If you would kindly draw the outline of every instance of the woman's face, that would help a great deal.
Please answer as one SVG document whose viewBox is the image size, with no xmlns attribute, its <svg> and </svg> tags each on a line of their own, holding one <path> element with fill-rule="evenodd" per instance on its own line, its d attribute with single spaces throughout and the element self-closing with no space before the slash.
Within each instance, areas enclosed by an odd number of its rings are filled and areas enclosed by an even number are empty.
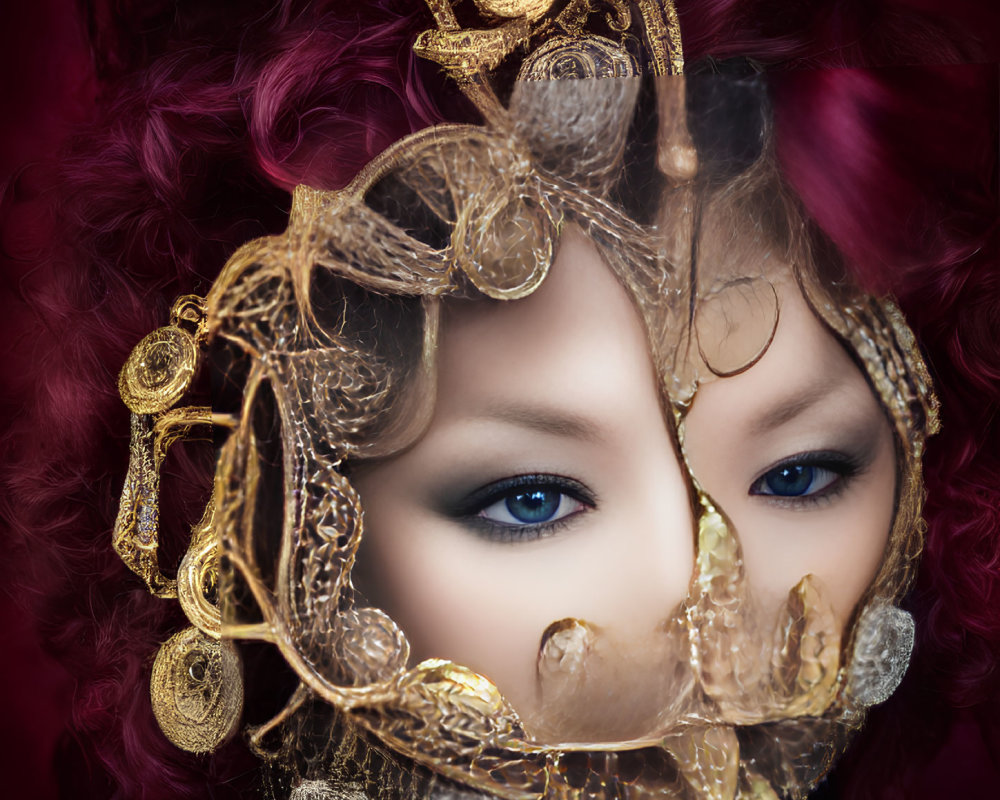
<svg viewBox="0 0 1000 800">
<path fill-rule="evenodd" d="M 352 477 L 365 509 L 360 588 L 403 627 L 417 659 L 440 657 L 468 666 L 494 680 L 531 732 L 545 740 L 617 741 L 642 735 L 657 710 L 645 689 L 662 662 L 664 625 L 687 595 L 694 562 L 693 495 L 663 410 L 642 325 L 625 291 L 582 232 L 566 229 L 549 277 L 533 295 L 515 302 L 455 301 L 446 306 L 438 358 L 439 388 L 434 418 L 422 439 L 398 456 L 359 468 Z M 702 384 L 684 423 L 684 448 L 691 473 L 729 519 L 741 543 L 751 592 L 762 612 L 775 615 L 790 589 L 809 573 L 818 579 L 842 626 L 878 569 L 892 524 L 896 467 L 890 427 L 858 367 L 815 317 L 790 279 L 777 285 L 781 313 L 773 342 L 759 361 L 742 374 Z M 558 699 L 543 686 L 538 650 L 547 627 L 566 618 L 584 620 L 600 634 L 605 647 L 592 665 L 595 678 Z"/>
</svg>

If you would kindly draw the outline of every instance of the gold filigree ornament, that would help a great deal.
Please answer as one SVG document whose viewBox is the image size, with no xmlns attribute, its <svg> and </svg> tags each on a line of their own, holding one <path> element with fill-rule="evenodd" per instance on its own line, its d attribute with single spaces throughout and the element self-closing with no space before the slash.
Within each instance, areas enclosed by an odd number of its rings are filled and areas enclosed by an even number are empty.
<svg viewBox="0 0 1000 800">
<path fill-rule="evenodd" d="M 211 752 L 233 731 L 239 720 L 243 705 L 242 679 L 240 658 L 233 642 L 211 637 L 195 627 L 189 627 L 170 638 L 159 650 L 152 668 L 150 691 L 154 714 L 166 737 L 179 748 L 194 753 Z"/>
<path fill-rule="evenodd" d="M 553 4 L 555 0 L 475 0 L 477 7 L 485 14 L 503 18 L 511 18 L 524 17 L 531 21 L 537 20 L 547 12 Z"/>
<path fill-rule="evenodd" d="M 171 325 L 157 330 L 150 334 L 139 343 L 122 370 L 119 382 L 119 390 L 126 405 L 135 413 L 150 414 L 162 412 L 174 405 L 183 395 L 187 389 L 197 364 L 197 346 L 192 336 L 181 328 Z"/>
<path fill-rule="evenodd" d="M 551 39 L 533 52 L 530 58 L 525 60 L 520 76 L 521 80 L 540 81 L 553 80 L 636 77 L 639 73 L 639 68 L 633 56 L 612 40 L 599 36 L 559 36 Z"/>
<path fill-rule="evenodd" d="M 159 564 L 159 472 L 170 446 L 200 427 L 228 423 L 228 419 L 206 407 L 190 406 L 174 407 L 187 392 L 196 373 L 207 332 L 204 299 L 189 294 L 178 298 L 171 311 L 170 324 L 150 334 L 137 345 L 121 371 L 119 382 L 121 397 L 132 413 L 132 435 L 129 466 L 113 535 L 113 545 L 128 567 L 143 579 L 152 594 L 166 598 L 177 597 L 192 626 L 169 639 L 159 650 L 152 669 L 150 692 L 153 711 L 166 737 L 178 747 L 196 753 L 210 752 L 232 733 L 242 712 L 243 697 L 240 657 L 232 642 L 221 640 L 221 616 L 218 605 L 217 541 L 213 529 L 215 506 L 213 495 L 200 522 L 193 528 L 190 544 L 174 579 L 164 575 Z"/>
<path fill-rule="evenodd" d="M 164 645 L 154 669 L 153 702 L 164 730 L 178 746 L 202 752 L 222 741 L 240 717 L 239 662 L 231 639 L 275 645 L 300 683 L 278 716 L 249 730 L 251 747 L 267 762 L 274 797 L 406 798 L 487 796 L 560 800 L 803 798 L 828 769 L 870 706 L 891 692 L 905 667 L 912 631 L 894 605 L 908 588 L 922 543 L 920 453 L 937 426 L 937 404 L 916 344 L 892 301 L 820 284 L 796 229 L 780 245 L 760 233 L 780 215 L 698 178 L 699 160 L 688 129 L 679 30 L 671 2 L 575 0 L 563 3 L 481 1 L 482 26 L 461 29 L 448 0 L 428 0 L 438 27 L 419 36 L 415 51 L 440 63 L 484 114 L 485 125 L 443 125 L 416 133 L 384 151 L 339 192 L 297 186 L 286 232 L 246 244 L 231 257 L 205 299 L 177 305 L 170 331 L 142 343 L 121 390 L 133 413 L 132 456 L 114 536 L 116 550 L 156 595 L 177 596 L 192 626 Z M 695 556 L 687 597 L 665 615 L 649 653 L 651 714 L 643 736 L 598 743 L 560 738 L 603 675 L 615 673 L 615 642 L 588 620 L 557 619 L 542 633 L 537 662 L 538 690 L 561 716 L 550 732 L 528 728 L 488 677 L 438 658 L 411 665 L 408 637 L 386 612 L 369 606 L 350 580 L 363 533 L 362 507 L 349 475 L 357 461 L 399 453 L 419 437 L 433 414 L 442 298 L 517 301 L 545 282 L 559 236 L 571 227 L 588 238 L 629 295 L 645 328 L 656 377 L 693 497 Z M 700 384 L 747 370 L 768 348 L 781 316 L 775 284 L 794 280 L 819 319 L 855 353 L 893 424 L 898 454 L 898 503 L 883 565 L 846 630 L 813 575 L 801 576 L 772 616 L 760 611 L 745 573 L 739 531 L 690 473 L 684 450 L 684 420 Z M 206 423 L 230 428 L 219 453 L 212 499 L 173 581 L 162 574 L 157 559 L 158 473 L 169 443 Z M 239 413 L 229 417 L 204 408 L 176 407 L 190 381 L 186 333 L 224 353 L 243 390 Z M 657 125 L 644 125 L 645 173 L 628 172 L 629 136 L 643 97 Z M 713 255 L 700 223 L 722 217 L 726 233 Z M 626 201 L 635 183 L 651 186 L 644 209 Z M 716 212 L 727 201 L 748 217 L 743 226 Z M 494 85 L 500 74 L 521 76 L 513 88 Z M 783 247 L 779 268 L 767 259 Z"/>
</svg>

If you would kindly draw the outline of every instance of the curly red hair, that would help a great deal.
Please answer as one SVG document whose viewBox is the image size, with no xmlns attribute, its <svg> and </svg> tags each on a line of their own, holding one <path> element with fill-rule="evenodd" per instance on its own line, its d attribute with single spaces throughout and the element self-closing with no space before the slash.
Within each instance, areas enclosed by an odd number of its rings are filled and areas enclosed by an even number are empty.
<svg viewBox="0 0 1000 800">
<path fill-rule="evenodd" d="M 4 390 L 0 510 L 5 526 L 3 584 L 28 614 L 7 635 L 25 654 L 7 664 L 9 695 L 25 684 L 49 695 L 18 705 L 20 724 L 33 726 L 33 745 L 14 748 L 38 774 L 19 791 L 43 798 L 57 793 L 47 762 L 58 735 L 58 784 L 73 798 L 238 797 L 254 792 L 253 762 L 238 741 L 208 759 L 184 754 L 167 743 L 154 722 L 144 687 L 155 650 L 182 622 L 174 605 L 153 599 L 110 549 L 110 534 L 127 459 L 129 421 L 116 391 L 116 374 L 135 341 L 165 321 L 169 304 L 177 294 L 205 291 L 230 253 L 245 240 L 284 228 L 290 188 L 300 181 L 331 188 L 345 184 L 367 160 L 403 135 L 442 120 L 474 120 L 473 111 L 432 66 L 414 59 L 409 46 L 433 21 L 417 0 L 373 0 L 350 10 L 334 1 L 219 4 L 94 0 L 81 12 L 69 1 L 48 0 L 49 29 L 65 43 L 60 62 L 37 59 L 32 81 L 8 90 L 4 106 L 24 116 L 5 141 L 3 202 Z M 987 2 L 915 0 L 794 3 L 677 0 L 688 58 L 743 56 L 771 67 L 777 146 L 784 173 L 817 223 L 846 255 L 861 284 L 897 295 L 927 355 L 942 400 L 944 433 L 932 440 L 926 457 L 928 540 L 917 587 L 909 601 L 919 623 L 915 661 L 899 693 L 874 712 L 859 742 L 818 794 L 827 797 L 929 798 L 944 779 L 950 795 L 981 796 L 998 776 L 1000 672 L 1000 277 L 997 267 L 997 69 L 947 65 L 995 59 L 1000 18 Z M 180 543 L 204 500 L 212 454 L 190 448 L 171 457 L 164 480 L 163 539 Z M 29 60 L 42 37 L 22 36 L 24 19 L 6 27 L 10 52 Z M 11 621 L 19 614 L 9 602 L 0 609 Z M 964 771 L 947 756 L 965 753 Z"/>
</svg>

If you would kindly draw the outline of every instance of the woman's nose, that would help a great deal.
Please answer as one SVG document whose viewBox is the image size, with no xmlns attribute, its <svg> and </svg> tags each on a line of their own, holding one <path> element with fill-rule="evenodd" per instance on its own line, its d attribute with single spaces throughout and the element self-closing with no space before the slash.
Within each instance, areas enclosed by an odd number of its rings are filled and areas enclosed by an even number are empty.
<svg viewBox="0 0 1000 800">
<path fill-rule="evenodd" d="M 693 686 L 690 670 L 686 669 L 689 642 L 683 624 L 683 606 L 693 577 L 695 552 L 694 519 L 687 476 L 671 446 L 638 454 L 634 470 L 623 472 L 600 509 L 607 528 L 600 580 L 592 581 L 590 601 L 580 605 L 591 613 L 555 620 L 540 634 L 537 662 L 537 678 L 541 715 L 535 721 L 535 735 L 547 740 L 610 741 L 644 737 L 665 726 L 681 709 Z"/>
<path fill-rule="evenodd" d="M 621 482 L 621 509 L 609 510 L 617 518 L 608 522 L 614 526 L 614 543 L 607 555 L 607 581 L 605 585 L 607 615 L 603 621 L 607 628 L 618 631 L 622 637 L 635 636 L 644 637 L 661 627 L 687 595 L 693 573 L 695 557 L 695 523 L 689 477 L 665 432 L 659 437 L 649 436 L 649 446 L 636 453 L 630 475 Z"/>
</svg>

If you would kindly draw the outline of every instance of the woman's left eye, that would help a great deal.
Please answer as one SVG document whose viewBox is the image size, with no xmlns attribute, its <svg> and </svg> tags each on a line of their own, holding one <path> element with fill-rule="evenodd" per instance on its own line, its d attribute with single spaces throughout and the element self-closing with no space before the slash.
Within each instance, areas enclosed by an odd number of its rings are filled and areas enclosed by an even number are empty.
<svg viewBox="0 0 1000 800">
<path fill-rule="evenodd" d="M 860 468 L 854 459 L 839 453 L 816 453 L 796 457 L 774 467 L 763 474 L 752 484 L 749 494 L 783 498 L 789 501 L 816 499 L 831 494 L 859 472 Z"/>
</svg>

